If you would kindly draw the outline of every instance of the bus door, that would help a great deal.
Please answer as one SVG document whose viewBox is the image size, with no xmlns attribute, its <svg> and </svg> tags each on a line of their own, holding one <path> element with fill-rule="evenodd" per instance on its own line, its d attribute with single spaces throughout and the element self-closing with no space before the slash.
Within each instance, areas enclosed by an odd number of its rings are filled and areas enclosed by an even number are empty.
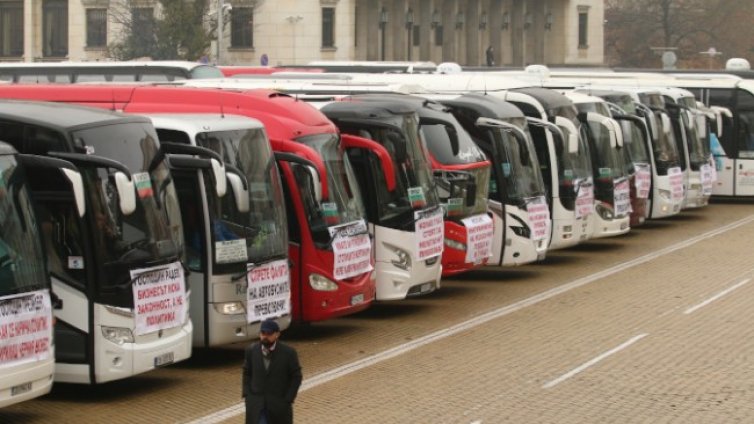
<svg viewBox="0 0 754 424">
<path fill-rule="evenodd" d="M 86 241 L 91 240 L 91 234 L 77 204 L 75 192 L 57 170 L 40 169 L 28 174 L 29 185 L 37 205 L 37 215 L 52 284 L 52 290 L 60 300 L 59 307 L 55 311 L 56 323 L 54 328 L 55 338 L 56 376 L 65 375 L 68 382 L 73 375 L 82 378 L 81 382 L 89 382 L 90 374 L 94 370 L 89 368 L 94 358 L 93 338 L 88 336 L 93 332 L 93 319 L 90 299 L 94 296 L 95 266 L 93 247 Z M 69 149 L 61 135 L 51 130 L 33 127 L 14 122 L 0 121 L 0 132 L 5 140 L 22 153 L 47 156 L 49 152 L 63 152 Z M 96 173 L 96 169 L 82 169 L 82 173 Z"/>
<path fill-rule="evenodd" d="M 713 195 L 720 196 L 734 196 L 737 190 L 738 166 L 739 149 L 737 139 L 737 124 L 739 120 L 738 112 L 732 117 L 723 116 L 722 129 L 722 134 L 718 134 L 712 139 L 710 148 L 714 158 L 717 174 L 717 180 L 713 187 Z M 734 110 L 736 103 L 736 89 L 709 89 L 706 94 L 707 102 L 712 108 L 722 107 Z"/>
</svg>

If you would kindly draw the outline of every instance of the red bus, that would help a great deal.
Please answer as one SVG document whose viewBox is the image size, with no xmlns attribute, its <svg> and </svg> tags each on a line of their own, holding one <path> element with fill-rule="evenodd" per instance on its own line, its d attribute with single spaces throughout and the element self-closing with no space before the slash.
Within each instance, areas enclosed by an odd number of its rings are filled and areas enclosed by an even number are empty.
<svg viewBox="0 0 754 424">
<path fill-rule="evenodd" d="M 102 85 L 98 86 L 15 85 L 0 87 L 0 98 L 31 99 L 82 104 L 132 113 L 210 113 L 242 115 L 257 119 L 265 125 L 273 148 L 278 156 L 286 194 L 289 228 L 289 256 L 291 260 L 291 307 L 293 320 L 301 322 L 319 321 L 360 311 L 367 308 L 375 297 L 372 254 L 360 195 L 336 128 L 326 117 L 310 105 L 269 90 L 231 91 L 161 86 Z M 341 245 L 361 246 L 356 252 L 343 252 Z M 338 243 L 345 239 L 352 243 Z"/>
<path fill-rule="evenodd" d="M 492 255 L 494 223 L 487 211 L 487 205 L 491 168 L 491 163 L 452 114 L 440 103 L 420 97 L 396 94 L 365 94 L 348 97 L 354 101 L 374 101 L 381 102 L 387 99 L 405 104 L 414 110 L 419 118 L 419 130 L 432 166 L 437 193 L 445 210 L 445 244 L 442 255 L 442 276 L 449 276 L 458 274 L 486 264 Z"/>
</svg>

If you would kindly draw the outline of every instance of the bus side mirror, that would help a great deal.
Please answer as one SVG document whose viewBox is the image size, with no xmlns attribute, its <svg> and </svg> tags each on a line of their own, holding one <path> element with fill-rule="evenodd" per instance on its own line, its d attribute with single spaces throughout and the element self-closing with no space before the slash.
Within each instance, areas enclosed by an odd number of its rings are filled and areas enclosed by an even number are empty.
<svg viewBox="0 0 754 424">
<path fill-rule="evenodd" d="M 566 137 L 568 152 L 571 153 L 577 153 L 579 145 L 579 132 L 574 123 L 570 120 L 560 116 L 555 117 L 555 125 L 565 128 L 569 134 Z"/>
<path fill-rule="evenodd" d="M 215 190 L 218 197 L 222 197 L 226 194 L 227 190 L 227 181 L 225 169 L 224 164 L 216 159 L 212 158 L 210 161 L 212 168 L 213 175 L 215 183 Z"/>
<path fill-rule="evenodd" d="M 231 188 L 238 211 L 242 213 L 246 213 L 250 210 L 249 197 L 249 189 L 247 184 L 245 184 L 241 176 L 230 170 L 226 174 L 231 187 Z"/>
<path fill-rule="evenodd" d="M 275 159 L 278 161 L 295 163 L 304 166 L 307 171 L 310 175 L 313 186 L 314 195 L 317 202 L 321 203 L 324 197 L 321 179 L 321 175 L 315 163 L 296 154 L 284 152 L 274 152 Z"/>
<path fill-rule="evenodd" d="M 72 190 L 73 192 L 77 210 L 79 217 L 83 217 L 85 214 L 86 207 L 85 203 L 83 181 L 81 175 L 78 171 L 63 168 L 62 170 L 64 174 L 71 184 Z"/>
<path fill-rule="evenodd" d="M 387 149 L 382 145 L 372 140 L 347 134 L 342 134 L 341 139 L 345 148 L 360 148 L 368 150 L 374 153 L 379 159 L 386 181 L 388 191 L 393 191 L 396 185 L 394 163 Z M 405 146 L 402 146 L 402 141 L 397 141 L 394 143 L 396 148 L 399 148 L 399 146 L 405 150 Z"/>
<path fill-rule="evenodd" d="M 148 169 L 151 171 L 154 167 L 156 162 L 161 160 L 167 154 L 192 155 L 196 155 L 210 160 L 211 167 L 215 184 L 215 190 L 218 197 L 223 197 L 227 191 L 227 184 L 225 166 L 221 156 L 216 152 L 210 149 L 202 147 L 172 142 L 162 142 L 160 146 L 158 154 L 153 158 L 153 162 Z"/>
<path fill-rule="evenodd" d="M 26 154 L 18 154 L 17 159 L 25 166 L 31 168 L 37 167 L 42 168 L 56 168 L 63 172 L 63 173 L 69 181 L 73 192 L 77 210 L 79 217 L 85 216 L 86 206 L 83 182 L 81 175 L 77 167 L 70 161 L 52 156 L 45 156 Z"/>
<path fill-rule="evenodd" d="M 136 191 L 134 182 L 124 173 L 120 171 L 116 171 L 113 176 L 120 201 L 120 210 L 125 215 L 129 215 L 135 211 L 136 207 Z"/>
</svg>

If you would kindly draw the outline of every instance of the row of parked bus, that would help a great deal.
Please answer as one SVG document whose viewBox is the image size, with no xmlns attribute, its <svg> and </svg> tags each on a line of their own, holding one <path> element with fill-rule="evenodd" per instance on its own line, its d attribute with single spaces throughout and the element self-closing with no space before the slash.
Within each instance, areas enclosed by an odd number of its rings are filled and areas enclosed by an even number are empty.
<svg viewBox="0 0 754 424">
<path fill-rule="evenodd" d="M 439 290 L 442 278 L 483 266 L 514 266 L 542 260 L 548 250 L 567 248 L 590 239 L 620 235 L 649 219 L 663 218 L 707 204 L 724 166 L 710 151 L 737 130 L 732 110 L 700 104 L 693 94 L 663 80 L 638 76 L 597 84 L 547 76 L 465 73 L 450 75 L 308 75 L 290 74 L 273 78 L 175 79 L 170 85 L 98 84 L 0 84 L 0 205 L 3 211 L 0 272 L 0 407 L 48 392 L 53 381 L 92 384 L 117 380 L 186 359 L 194 348 L 252 341 L 263 318 L 275 318 L 283 328 L 294 322 L 317 322 L 365 310 L 375 301 L 395 301 Z"/>
</svg>

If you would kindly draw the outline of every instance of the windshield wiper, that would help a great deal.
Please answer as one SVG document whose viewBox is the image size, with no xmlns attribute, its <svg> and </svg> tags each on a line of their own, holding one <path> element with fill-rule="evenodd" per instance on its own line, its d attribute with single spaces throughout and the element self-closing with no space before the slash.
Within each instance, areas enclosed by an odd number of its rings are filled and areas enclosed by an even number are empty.
<svg viewBox="0 0 754 424">
<path fill-rule="evenodd" d="M 258 267 L 258 265 L 254 263 L 247 263 L 247 270 L 231 277 L 231 281 L 236 281 L 246 276 L 252 271 L 256 268 Z"/>
<path fill-rule="evenodd" d="M 414 211 L 418 214 L 418 218 L 413 218 L 401 225 L 400 228 L 406 228 L 424 218 L 435 213 L 435 212 L 443 207 L 441 205 L 437 205 L 420 211 Z"/>
<path fill-rule="evenodd" d="M 335 231 L 333 235 L 331 237 L 327 244 L 327 247 L 330 248 L 337 237 L 345 235 L 348 236 L 357 236 L 367 234 L 369 234 L 368 229 L 365 228 L 363 231 L 360 231 L 356 233 L 352 233 L 352 234 L 347 231 L 348 227 L 344 227 Z"/>
</svg>

